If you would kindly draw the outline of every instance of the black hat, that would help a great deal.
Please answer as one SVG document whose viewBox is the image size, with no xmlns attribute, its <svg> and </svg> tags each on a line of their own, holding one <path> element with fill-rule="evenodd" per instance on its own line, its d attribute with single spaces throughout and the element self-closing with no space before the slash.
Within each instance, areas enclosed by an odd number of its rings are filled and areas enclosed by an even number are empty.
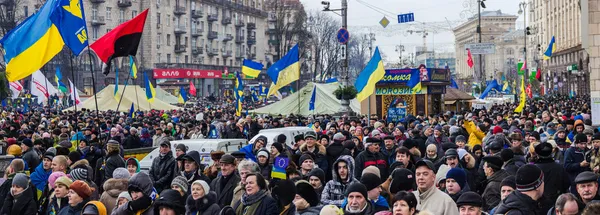
<svg viewBox="0 0 600 215">
<path fill-rule="evenodd" d="M 395 140 L 395 137 L 391 135 L 390 135 L 383 137 L 383 140 Z"/>
<path fill-rule="evenodd" d="M 30 147 L 30 148 L 34 146 L 32 140 L 27 138 L 22 140 L 22 144 L 27 146 Z"/>
<path fill-rule="evenodd" d="M 183 144 L 177 144 L 176 149 L 178 149 L 185 153 L 187 152 L 187 147 Z"/>
<path fill-rule="evenodd" d="M 361 180 L 360 180 L 362 184 L 364 184 L 368 191 L 376 188 L 381 185 L 381 179 L 377 175 L 370 173 L 366 173 L 362 175 Z"/>
<path fill-rule="evenodd" d="M 299 180 L 301 181 L 296 182 L 296 186 L 297 194 L 300 196 L 309 203 L 311 207 L 317 206 L 320 203 L 319 198 L 317 193 L 314 189 L 310 183 L 304 180 Z"/>
<path fill-rule="evenodd" d="M 465 136 L 461 135 L 459 135 L 455 137 L 455 142 L 466 142 L 466 140 Z"/>
<path fill-rule="evenodd" d="M 397 193 L 401 191 L 409 191 L 413 189 L 416 182 L 415 183 L 415 178 L 413 173 L 411 170 L 403 168 L 399 168 L 401 169 L 394 169 L 390 176 L 392 180 L 389 186 L 389 191 L 392 193 Z"/>
<path fill-rule="evenodd" d="M 486 162 L 489 168 L 490 167 L 494 169 L 497 170 L 501 169 L 504 163 L 504 162 L 501 157 L 497 156 L 486 156 L 482 158 L 484 162 Z"/>
<path fill-rule="evenodd" d="M 304 135 L 300 134 L 299 134 L 295 136 L 294 139 L 296 143 L 297 143 L 304 140 Z"/>
<path fill-rule="evenodd" d="M 481 196 L 477 193 L 470 191 L 463 193 L 458 199 L 456 203 L 457 206 L 460 207 L 464 205 L 472 206 L 477 207 L 482 207 L 483 203 L 483 200 Z"/>
<path fill-rule="evenodd" d="M 381 141 L 381 140 L 377 138 L 367 138 L 365 142 L 366 143 L 379 143 L 380 145 Z"/>
<path fill-rule="evenodd" d="M 305 153 L 301 155 L 299 159 L 298 165 L 302 165 L 302 164 L 304 161 L 309 159 L 313 161 L 314 163 L 314 159 L 309 153 Z"/>
<path fill-rule="evenodd" d="M 538 156 L 540 158 L 551 158 L 553 147 L 550 143 L 546 142 L 543 142 L 535 146 L 535 152 Z"/>
<path fill-rule="evenodd" d="M 579 133 L 581 134 L 577 134 L 575 137 L 575 141 L 576 145 L 578 143 L 586 143 L 587 141 L 587 135 L 583 134 Z"/>
<path fill-rule="evenodd" d="M 540 136 L 539 132 L 535 131 L 534 131 L 530 133 L 530 136 L 534 137 L 535 139 L 539 141 L 540 140 Z"/>
<path fill-rule="evenodd" d="M 325 174 L 323 170 L 319 168 L 315 168 L 309 172 L 308 178 L 310 181 L 310 177 L 314 176 L 318 178 L 322 182 L 320 183 L 324 184 L 326 183 L 325 178 Z"/>
<path fill-rule="evenodd" d="M 445 153 L 445 157 L 448 158 L 450 158 L 455 157 L 453 158 L 458 158 L 458 153 L 456 149 L 450 148 L 452 149 L 448 149 Z"/>
<path fill-rule="evenodd" d="M 590 182 L 597 182 L 598 180 L 598 176 L 592 172 L 590 171 L 586 171 L 579 173 L 576 177 L 574 181 L 575 184 L 578 184 Z"/>
<path fill-rule="evenodd" d="M 177 213 L 175 214 L 181 214 L 185 213 L 185 209 L 184 205 L 186 204 L 185 200 L 178 191 L 170 189 L 166 189 L 161 192 L 158 199 L 154 202 L 155 210 L 155 215 L 158 211 L 157 210 L 162 207 L 166 207 L 172 209 Z M 210 195 L 212 194 L 207 192 L 206 196 Z M 215 194 L 213 193 L 212 193 L 213 196 Z"/>
<path fill-rule="evenodd" d="M 430 169 L 435 173 L 437 173 L 437 171 L 434 164 L 431 161 L 423 159 L 424 160 L 420 160 L 415 163 L 415 169 L 416 169 L 422 166 L 428 166 L 426 167 Z"/>
<path fill-rule="evenodd" d="M 502 150 L 503 146 L 503 141 L 505 141 L 499 138 L 494 139 L 496 140 L 491 141 L 491 142 L 488 148 L 490 150 L 497 152 L 501 150 Z"/>
<path fill-rule="evenodd" d="M 161 146 L 165 145 L 169 147 L 170 149 L 171 145 L 170 141 L 166 140 L 165 140 L 161 142 L 160 145 Z"/>
<path fill-rule="evenodd" d="M 516 189 L 516 187 L 515 176 L 509 176 L 505 178 L 501 181 L 501 185 L 500 187 L 504 186 L 508 186 L 514 189 Z"/>
<path fill-rule="evenodd" d="M 409 139 L 404 140 L 403 144 L 402 142 L 402 146 L 403 146 L 409 149 L 413 148 L 419 145 L 413 140 L 409 138 Z"/>
<path fill-rule="evenodd" d="M 286 135 L 282 134 L 281 134 L 277 136 L 277 141 L 275 142 L 282 143 L 286 143 L 287 138 Z"/>
<path fill-rule="evenodd" d="M 514 153 L 511 149 L 505 148 L 507 149 L 502 149 L 500 155 L 501 159 L 502 157 L 503 162 L 506 162 L 513 158 L 514 158 Z"/>
<path fill-rule="evenodd" d="M 538 188 L 543 184 L 544 180 L 544 175 L 542 171 L 538 166 L 531 164 L 526 164 L 518 169 L 515 178 L 517 190 L 522 192 L 534 190 Z"/>
<path fill-rule="evenodd" d="M 595 133 L 592 138 L 592 141 L 596 140 L 600 140 L 600 133 Z"/>
<path fill-rule="evenodd" d="M 233 157 L 233 156 L 229 154 L 226 154 L 222 156 L 220 160 L 220 163 L 227 164 L 235 164 L 235 157 Z"/>
<path fill-rule="evenodd" d="M 77 151 L 73 151 L 68 154 L 69 161 L 70 159 L 72 163 L 74 163 L 80 160 L 81 160 L 82 154 Z"/>
<path fill-rule="evenodd" d="M 179 160 L 183 160 L 194 161 L 200 168 L 201 163 L 201 159 L 200 155 L 198 151 L 193 150 L 188 152 L 180 158 L 177 159 Z"/>
<path fill-rule="evenodd" d="M 276 148 L 279 153 L 283 153 L 284 147 L 283 149 L 283 144 L 279 142 L 275 142 L 271 145 Z"/>
<path fill-rule="evenodd" d="M 358 192 L 362 194 L 364 198 L 368 198 L 368 191 L 365 185 L 361 183 L 355 182 L 349 185 L 346 190 L 345 196 L 348 197 L 349 194 L 353 192 Z"/>
<path fill-rule="evenodd" d="M 446 151 L 450 149 L 457 149 L 458 147 L 459 146 L 454 143 L 450 142 L 447 142 L 442 144 L 442 148 L 445 152 Z"/>
<path fill-rule="evenodd" d="M 234 151 L 236 152 L 232 152 L 231 155 L 236 158 L 242 159 L 245 158 L 246 154 L 244 152 L 238 151 Z"/>
<path fill-rule="evenodd" d="M 276 199 L 283 205 L 286 205 L 292 203 L 294 199 L 297 192 L 296 186 L 292 180 L 286 179 L 288 180 L 278 180 L 275 182 L 270 183 L 271 189 L 271 195 Z"/>
</svg>

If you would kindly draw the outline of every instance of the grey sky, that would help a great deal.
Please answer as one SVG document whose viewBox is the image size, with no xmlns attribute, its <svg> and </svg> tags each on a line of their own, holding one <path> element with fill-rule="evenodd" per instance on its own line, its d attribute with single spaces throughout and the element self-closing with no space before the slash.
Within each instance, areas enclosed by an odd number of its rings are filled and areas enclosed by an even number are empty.
<svg viewBox="0 0 600 215">
<path fill-rule="evenodd" d="M 421 35 L 412 34 L 407 34 L 405 26 L 397 23 L 397 17 L 392 17 L 390 13 L 397 14 L 413 12 L 415 15 L 415 20 L 423 22 L 445 22 L 446 18 L 451 21 L 460 20 L 466 20 L 466 17 L 461 18 L 461 12 L 466 9 L 462 6 L 470 0 L 348 0 L 348 6 L 349 10 L 348 19 L 349 28 L 352 36 L 353 30 L 353 26 L 372 26 L 368 29 L 377 35 L 377 40 L 374 44 L 379 46 L 381 51 L 385 53 L 390 61 L 397 61 L 399 55 L 395 51 L 395 46 L 402 43 L 405 47 L 406 52 L 414 52 L 414 46 L 422 46 L 423 40 Z M 436 52 L 445 51 L 453 51 L 454 36 L 451 31 L 440 30 L 437 34 L 429 33 L 427 40 L 428 49 L 436 48 Z M 484 2 L 488 8 L 484 10 L 502 10 L 503 13 L 518 15 L 519 5 L 520 0 L 488 0 Z M 316 10 L 322 10 L 321 0 L 301 0 L 307 11 Z M 389 26 L 385 29 L 379 25 L 379 22 L 384 16 L 383 12 L 390 21 Z M 331 9 L 341 8 L 341 0 L 330 0 Z M 381 13 L 364 5 L 360 1 L 365 2 L 378 8 L 385 10 Z M 518 28 L 522 28 L 523 19 L 521 15 L 517 21 Z M 329 12 L 333 16 L 341 18 L 341 17 Z M 449 28 L 448 24 L 443 27 Z M 417 28 L 412 30 L 421 30 Z"/>
</svg>

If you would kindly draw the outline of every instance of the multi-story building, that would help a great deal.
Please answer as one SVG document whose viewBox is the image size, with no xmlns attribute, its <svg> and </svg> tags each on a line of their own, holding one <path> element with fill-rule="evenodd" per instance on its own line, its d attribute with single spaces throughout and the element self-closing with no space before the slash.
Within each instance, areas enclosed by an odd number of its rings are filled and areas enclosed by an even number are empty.
<svg viewBox="0 0 600 215">
<path fill-rule="evenodd" d="M 589 93 L 589 83 L 590 74 L 588 68 L 588 55 L 584 50 L 582 46 L 581 21 L 581 14 L 579 1 L 545 0 L 528 0 L 528 23 L 532 34 L 527 36 L 528 44 L 528 58 L 529 62 L 535 61 L 537 66 L 542 67 L 544 83 L 547 90 L 557 91 L 558 93 L 567 94 L 572 91 L 581 94 L 585 94 Z M 550 60 L 543 60 L 543 54 L 546 50 L 550 41 L 553 36 L 555 37 L 556 50 Z"/>
<path fill-rule="evenodd" d="M 455 65 L 456 61 L 455 56 L 455 54 L 451 52 L 443 52 L 439 53 L 431 52 L 424 52 L 416 57 L 416 64 L 417 66 L 422 64 L 424 65 L 428 68 L 445 68 L 447 65 L 451 72 L 454 72 L 456 68 Z"/>
<path fill-rule="evenodd" d="M 466 22 L 453 29 L 455 37 L 456 68 L 457 80 L 458 83 L 471 83 L 475 81 L 481 82 L 485 80 L 492 79 L 498 70 L 499 67 L 503 65 L 503 62 L 499 62 L 497 55 L 499 54 L 498 45 L 496 45 L 496 50 L 495 54 L 481 55 L 473 55 L 474 66 L 470 69 L 467 63 L 467 51 L 465 45 L 479 43 L 479 36 L 477 32 L 477 27 L 479 20 L 476 14 Z M 495 11 L 487 11 L 481 12 L 481 43 L 496 43 L 503 35 L 516 29 L 516 24 L 517 16 L 503 13 L 499 10 Z M 483 65 L 483 72 L 480 72 L 480 61 Z"/>
</svg>

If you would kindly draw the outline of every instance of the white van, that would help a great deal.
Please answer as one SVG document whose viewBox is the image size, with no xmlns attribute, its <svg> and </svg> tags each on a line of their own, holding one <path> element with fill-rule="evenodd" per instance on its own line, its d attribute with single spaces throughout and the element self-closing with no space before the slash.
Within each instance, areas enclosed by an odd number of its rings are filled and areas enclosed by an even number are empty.
<svg viewBox="0 0 600 215">
<path fill-rule="evenodd" d="M 271 144 L 275 142 L 277 137 L 281 134 L 285 134 L 286 136 L 286 144 L 290 147 L 292 147 L 294 143 L 294 137 L 299 134 L 303 135 L 307 132 L 312 131 L 314 132 L 314 130 L 308 127 L 302 126 L 299 126 L 295 127 L 289 127 L 269 129 L 264 129 L 259 131 L 258 135 L 254 136 L 249 142 L 250 143 L 254 143 L 254 142 L 258 137 L 259 136 L 265 136 L 267 139 L 266 149 L 270 151 Z"/>
<path fill-rule="evenodd" d="M 187 140 L 181 140 L 171 141 L 171 150 L 175 158 L 175 149 L 177 145 L 182 144 L 186 145 L 187 151 L 195 150 L 199 152 L 201 157 L 201 163 L 209 166 L 212 162 L 210 155 L 211 152 L 220 150 L 225 152 L 226 154 L 238 151 L 243 147 L 247 145 L 248 143 L 246 139 L 191 139 Z M 147 155 L 140 161 L 140 166 L 141 170 L 149 170 L 151 166 L 154 159 L 159 156 L 159 152 L 160 148 L 157 147 Z"/>
</svg>

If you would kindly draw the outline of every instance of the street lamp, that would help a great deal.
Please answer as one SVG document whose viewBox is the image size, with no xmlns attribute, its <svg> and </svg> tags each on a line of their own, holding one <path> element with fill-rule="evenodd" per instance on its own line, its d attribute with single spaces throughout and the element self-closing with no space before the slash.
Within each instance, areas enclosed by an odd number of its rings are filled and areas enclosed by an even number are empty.
<svg viewBox="0 0 600 215">
<path fill-rule="evenodd" d="M 484 2 L 486 0 L 478 0 L 478 23 L 476 31 L 477 31 L 478 35 L 478 42 L 481 43 L 482 43 L 482 39 L 481 22 L 481 9 L 484 8 L 485 10 L 486 6 Z M 483 70 L 482 56 L 480 53 L 479 58 L 479 73 L 481 73 L 477 76 L 480 77 L 485 80 L 485 74 Z"/>
<path fill-rule="evenodd" d="M 524 46 L 523 50 L 524 54 L 524 64 L 528 63 L 527 62 L 527 35 L 530 34 L 530 30 L 531 30 L 528 26 L 527 28 L 526 19 L 526 15 L 525 11 L 527 6 L 527 3 L 524 1 L 519 3 L 519 9 L 518 14 L 520 15 L 522 14 L 524 18 L 523 20 L 524 26 Z M 528 68 L 525 68 L 525 72 L 524 70 L 525 76 L 523 77 L 528 77 Z M 527 82 L 527 79 L 525 79 L 525 82 Z"/>
</svg>

